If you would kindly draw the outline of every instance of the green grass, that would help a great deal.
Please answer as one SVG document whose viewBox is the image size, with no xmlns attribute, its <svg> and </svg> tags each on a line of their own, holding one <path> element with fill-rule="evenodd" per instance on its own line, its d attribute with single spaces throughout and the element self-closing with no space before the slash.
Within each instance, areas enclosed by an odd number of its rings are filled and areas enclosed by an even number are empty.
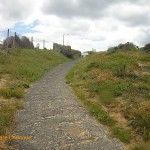
<svg viewBox="0 0 150 150">
<path fill-rule="evenodd" d="M 23 109 L 23 107 L 22 103 L 18 100 L 13 100 L 11 101 L 0 103 L 0 135 L 2 135 L 6 134 L 7 130 L 12 128 L 14 126 L 14 122 L 13 122 L 15 114 L 17 110 Z"/>
<path fill-rule="evenodd" d="M 102 109 L 102 108 L 99 104 L 98 102 L 93 102 L 86 98 L 85 94 L 84 96 L 84 91 L 78 87 L 76 88 L 75 89 L 75 93 L 78 97 L 89 110 L 90 114 L 94 116 L 98 121 L 105 125 L 110 126 L 114 126 L 116 122 L 114 118 L 110 117 L 108 113 Z"/>
<path fill-rule="evenodd" d="M 112 137 L 114 137 L 120 139 L 120 141 L 126 143 L 130 143 L 130 142 L 132 138 L 131 133 L 125 129 L 120 127 L 116 127 L 112 129 Z"/>
<path fill-rule="evenodd" d="M 0 61 L 0 65 L 2 68 L 1 73 L 4 74 L 11 74 L 12 77 L 16 79 L 23 79 L 29 82 L 33 82 L 42 76 L 43 74 L 44 73 L 54 66 L 55 66 L 65 61 L 67 61 L 67 58 L 60 54 L 54 51 L 42 50 L 28 50 L 26 49 L 22 50 L 19 49 L 12 51 L 13 52 L 9 55 L 4 54 L 0 54 L 0 60 L 2 57 L 2 60 Z M 5 58 L 4 60 L 3 58 L 4 56 Z"/>
<path fill-rule="evenodd" d="M 13 97 L 18 99 L 23 98 L 24 94 L 24 90 L 19 88 L 14 89 L 8 88 L 2 88 L 4 89 L 0 89 L 0 95 L 3 96 L 3 97 L 9 99 L 7 98 L 12 98 Z"/>
<path fill-rule="evenodd" d="M 0 79 L 2 79 L 6 80 L 5 86 L 0 86 L 0 124 L 0 135 L 5 134 L 7 130 L 8 129 L 12 127 L 13 123 L 14 116 L 17 110 L 23 108 L 22 103 L 20 99 L 24 97 L 25 89 L 30 87 L 30 84 L 41 77 L 49 70 L 53 67 L 64 62 L 69 61 L 69 59 L 68 59 L 61 54 L 54 51 L 42 50 L 22 49 L 21 49 L 10 50 L 12 51 L 8 54 L 4 53 L 0 53 Z M 4 100 L 8 103 L 4 103 L 1 99 L 6 99 Z"/>
<path fill-rule="evenodd" d="M 101 107 L 96 104 L 92 104 L 94 105 L 92 107 L 91 105 L 90 112 L 93 116 L 95 116 L 96 119 L 101 123 L 105 125 L 110 126 L 110 127 L 115 125 L 116 121 L 111 117 L 110 117 L 108 113 L 101 108 Z"/>
<path fill-rule="evenodd" d="M 111 92 L 108 90 L 104 90 L 100 91 L 99 95 L 100 93 L 100 99 L 99 97 L 100 102 L 104 105 L 109 105 L 114 103 L 115 101 L 115 99 L 112 93 L 113 92 Z"/>
<path fill-rule="evenodd" d="M 123 135 L 125 131 L 124 127 L 120 128 L 116 128 L 119 123 L 119 119 L 114 121 L 115 123 L 111 123 L 114 122 L 109 120 L 112 111 L 120 112 L 129 123 L 128 125 L 136 135 L 141 136 L 145 140 L 149 140 L 150 134 L 149 118 L 150 114 L 150 80 L 149 72 L 150 62 L 150 54 L 142 52 L 137 50 L 137 51 L 118 52 L 110 54 L 106 52 L 93 54 L 84 59 L 76 65 L 74 67 L 67 76 L 67 82 L 72 88 L 75 93 L 89 109 L 90 113 L 98 119 L 102 124 L 112 127 L 112 133 L 116 129 L 114 134 L 118 134 L 119 139 L 124 142 L 130 142 L 132 135 L 128 136 L 125 132 L 125 138 Z M 142 68 L 140 64 L 144 64 Z M 104 108 L 107 108 L 108 113 Z"/>
</svg>

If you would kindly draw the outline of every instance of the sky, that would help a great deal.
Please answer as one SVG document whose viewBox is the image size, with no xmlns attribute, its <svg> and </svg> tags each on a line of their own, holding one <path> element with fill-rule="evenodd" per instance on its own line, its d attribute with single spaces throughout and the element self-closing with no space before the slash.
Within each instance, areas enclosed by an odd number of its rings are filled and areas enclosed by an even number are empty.
<svg viewBox="0 0 150 150">
<path fill-rule="evenodd" d="M 111 47 L 115 46 L 121 43 L 132 42 L 138 46 L 143 46 L 148 43 L 150 43 L 150 1 L 148 0 L 85 0 L 24 0 L 26 1 L 18 0 L 0 0 L 0 32 L 8 29 L 9 28 L 11 32 L 16 32 L 20 35 L 25 35 L 30 38 L 33 36 L 34 44 L 40 43 L 42 48 L 42 41 L 45 40 L 47 48 L 52 48 L 53 42 L 63 44 L 63 34 L 64 36 L 64 41 L 65 45 L 71 45 L 72 48 L 82 51 L 86 51 L 94 49 L 98 51 L 102 51 L 106 50 Z"/>
</svg>

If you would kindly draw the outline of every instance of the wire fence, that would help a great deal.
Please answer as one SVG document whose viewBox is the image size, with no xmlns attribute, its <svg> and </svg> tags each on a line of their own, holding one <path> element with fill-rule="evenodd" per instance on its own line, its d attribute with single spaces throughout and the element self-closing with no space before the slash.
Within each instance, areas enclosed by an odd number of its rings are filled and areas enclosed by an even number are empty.
<svg viewBox="0 0 150 150">
<path fill-rule="evenodd" d="M 0 49 L 5 49 L 3 50 L 10 48 L 15 48 L 15 47 L 17 48 L 18 46 L 17 41 L 18 43 L 17 38 L 22 39 L 24 37 L 25 37 L 31 42 L 29 43 L 33 43 L 33 47 L 35 48 L 42 49 L 51 49 L 50 46 L 50 42 L 43 39 L 42 38 L 42 37 L 39 38 L 31 36 L 29 37 L 23 34 L 16 33 L 16 32 L 10 29 L 6 29 L 8 30 L 0 30 Z"/>
</svg>

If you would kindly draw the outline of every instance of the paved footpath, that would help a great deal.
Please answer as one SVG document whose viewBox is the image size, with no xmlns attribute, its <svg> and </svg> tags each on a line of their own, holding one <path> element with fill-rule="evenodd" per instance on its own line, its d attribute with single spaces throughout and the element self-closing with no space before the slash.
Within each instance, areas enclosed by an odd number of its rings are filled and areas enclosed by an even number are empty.
<svg viewBox="0 0 150 150">
<path fill-rule="evenodd" d="M 15 143 L 19 145 L 19 150 L 123 150 L 122 145 L 116 140 L 108 138 L 106 129 L 102 125 L 98 125 L 94 119 L 90 116 L 87 110 L 86 110 L 72 93 L 70 89 L 66 83 L 65 76 L 69 70 L 77 62 L 75 61 L 65 63 L 54 68 L 47 73 L 30 88 L 27 93 L 24 101 L 25 109 L 18 112 L 16 119 L 17 128 L 16 133 L 17 135 L 26 136 L 32 136 L 34 139 L 27 141 L 16 141 Z"/>
</svg>

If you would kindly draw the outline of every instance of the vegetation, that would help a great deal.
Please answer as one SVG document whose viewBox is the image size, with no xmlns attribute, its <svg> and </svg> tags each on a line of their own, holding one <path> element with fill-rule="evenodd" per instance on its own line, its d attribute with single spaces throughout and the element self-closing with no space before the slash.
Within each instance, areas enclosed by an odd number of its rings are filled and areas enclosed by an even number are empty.
<svg viewBox="0 0 150 150">
<path fill-rule="evenodd" d="M 138 48 L 139 50 L 138 46 L 135 45 L 135 44 L 128 42 L 124 44 L 120 44 L 117 46 L 109 48 L 108 51 L 109 53 L 113 53 L 117 51 L 136 51 Z"/>
<path fill-rule="evenodd" d="M 80 62 L 71 70 L 67 76 L 67 81 L 73 89 L 78 97 L 89 109 L 92 114 L 103 124 L 109 126 L 113 136 L 119 138 L 123 142 L 132 144 L 132 142 L 142 138 L 146 141 L 150 140 L 150 77 L 149 75 L 150 71 L 150 54 L 144 52 L 136 48 L 128 50 L 118 50 L 112 53 L 110 51 L 101 53 L 93 54 L 84 59 Z"/>
<path fill-rule="evenodd" d="M 148 44 L 146 44 L 143 49 L 145 52 L 150 52 L 150 43 Z"/>
<path fill-rule="evenodd" d="M 10 54 L 2 53 L 0 53 L 0 135 L 7 134 L 10 128 L 13 124 L 13 119 L 15 114 L 18 109 L 22 109 L 23 107 L 21 100 L 21 98 L 23 98 L 25 91 L 26 88 L 29 88 L 30 84 L 32 83 L 39 78 L 52 67 L 57 65 L 66 61 L 68 61 L 68 59 L 59 53 L 58 53 L 54 51 L 25 49 L 14 49 L 16 50 L 12 50 Z"/>
<path fill-rule="evenodd" d="M 26 36 L 22 36 L 21 39 L 19 36 L 15 35 L 16 36 L 12 36 L 10 37 L 5 39 L 2 46 L 3 49 L 10 48 L 15 48 L 13 47 L 18 48 L 22 48 L 31 49 L 29 48 L 33 49 L 34 47 L 33 43 L 31 42 L 30 41 Z"/>
<path fill-rule="evenodd" d="M 71 49 L 71 46 L 67 46 L 55 43 L 53 43 L 53 50 L 54 50 L 61 53 L 65 56 L 71 59 L 75 59 L 80 57 L 81 56 L 81 52 L 80 51 Z"/>
<path fill-rule="evenodd" d="M 131 133 L 123 128 L 119 127 L 114 127 L 112 130 L 112 136 L 119 139 L 123 142 L 125 143 L 129 143 L 131 140 Z"/>
</svg>

